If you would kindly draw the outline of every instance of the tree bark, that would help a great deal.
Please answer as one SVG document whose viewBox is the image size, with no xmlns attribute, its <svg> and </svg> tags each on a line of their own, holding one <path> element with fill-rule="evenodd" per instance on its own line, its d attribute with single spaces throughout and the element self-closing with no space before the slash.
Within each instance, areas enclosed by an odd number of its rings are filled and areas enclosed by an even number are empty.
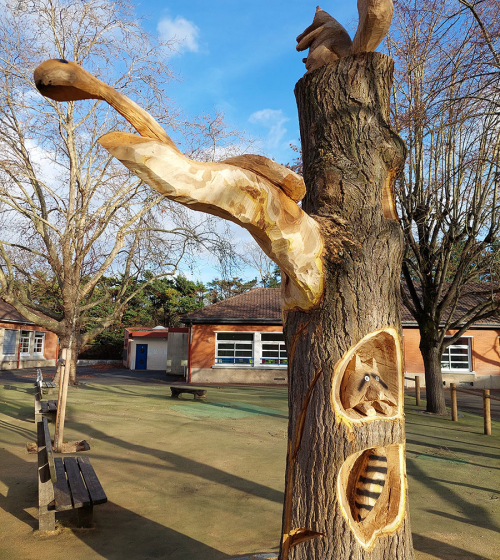
<svg viewBox="0 0 500 560">
<path fill-rule="evenodd" d="M 363 53 L 347 57 L 308 73 L 297 83 L 295 91 L 299 113 L 305 181 L 308 190 L 302 208 L 320 223 L 325 242 L 325 293 L 319 305 L 306 311 L 296 309 L 286 312 L 284 328 L 289 356 L 289 398 L 290 414 L 283 530 L 280 560 L 350 559 L 363 560 L 410 560 L 413 555 L 406 496 L 404 449 L 404 421 L 402 411 L 402 360 L 387 360 L 387 355 L 400 357 L 401 339 L 399 288 L 403 248 L 402 233 L 397 221 L 387 218 L 383 200 L 404 163 L 405 149 L 403 142 L 389 127 L 389 94 L 393 70 L 392 60 L 380 53 Z M 389 385 L 397 401 L 397 415 L 366 417 L 347 410 L 339 392 L 340 384 L 355 356 L 366 362 L 372 354 L 384 375 L 393 378 Z M 387 523 L 371 519 L 370 527 L 356 520 L 352 506 L 353 483 L 356 479 L 356 459 L 371 450 L 386 452 L 391 475 L 399 486 L 399 502 L 395 504 L 390 493 L 384 495 Z"/>
</svg>

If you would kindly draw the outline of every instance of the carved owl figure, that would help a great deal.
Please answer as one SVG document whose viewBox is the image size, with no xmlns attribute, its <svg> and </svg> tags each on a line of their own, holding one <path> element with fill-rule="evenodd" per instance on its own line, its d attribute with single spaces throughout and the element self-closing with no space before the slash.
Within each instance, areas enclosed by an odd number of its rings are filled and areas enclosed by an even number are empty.
<svg viewBox="0 0 500 560">
<path fill-rule="evenodd" d="M 397 400 L 392 394 L 388 386 L 381 376 L 378 369 L 376 360 L 373 358 L 368 362 L 363 362 L 360 357 L 356 354 L 354 368 L 347 373 L 347 378 L 343 381 L 341 389 L 341 400 L 345 409 L 352 409 L 365 416 L 372 417 L 378 414 L 386 416 L 391 416 L 397 412 Z"/>
</svg>

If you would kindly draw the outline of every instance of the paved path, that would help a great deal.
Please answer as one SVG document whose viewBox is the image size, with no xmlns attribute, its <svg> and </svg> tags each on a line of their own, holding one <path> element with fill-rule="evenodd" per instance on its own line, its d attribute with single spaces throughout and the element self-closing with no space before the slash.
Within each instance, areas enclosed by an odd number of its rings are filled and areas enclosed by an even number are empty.
<svg viewBox="0 0 500 560">
<path fill-rule="evenodd" d="M 183 376 L 172 375 L 168 374 L 163 370 L 130 370 L 125 368 L 112 366 L 107 364 L 102 365 L 86 366 L 77 366 L 77 378 L 84 383 L 111 384 L 141 384 L 148 383 L 169 384 L 181 382 L 184 380 Z M 16 370 L 0 370 L 0 382 L 25 382 L 33 383 L 36 378 L 36 368 L 27 368 Z M 44 376 L 50 377 L 55 375 L 55 367 L 41 368 Z"/>
</svg>

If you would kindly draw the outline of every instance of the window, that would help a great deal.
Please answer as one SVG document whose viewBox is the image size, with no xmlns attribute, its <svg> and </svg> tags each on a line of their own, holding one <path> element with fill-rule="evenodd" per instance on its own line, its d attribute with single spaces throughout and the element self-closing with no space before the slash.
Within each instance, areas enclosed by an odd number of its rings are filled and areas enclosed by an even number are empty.
<svg viewBox="0 0 500 560">
<path fill-rule="evenodd" d="M 216 333 L 216 353 L 215 364 L 228 364 L 253 365 L 253 347 L 254 337 L 253 333 L 228 332 L 224 333 Z"/>
<path fill-rule="evenodd" d="M 30 331 L 21 331 L 21 337 L 20 341 L 21 349 L 21 354 L 29 354 L 30 352 Z"/>
<path fill-rule="evenodd" d="M 3 355 L 15 355 L 17 346 L 16 342 L 17 342 L 17 330 L 4 329 L 3 348 Z"/>
<path fill-rule="evenodd" d="M 472 371 L 471 356 L 471 338 L 467 337 L 461 337 L 453 344 L 447 347 L 443 353 L 441 361 L 441 369 L 443 370 L 457 372 L 468 372 Z"/>
<path fill-rule="evenodd" d="M 43 332 L 35 332 L 34 339 L 34 353 L 41 354 L 43 354 L 45 333 Z"/>
<path fill-rule="evenodd" d="M 287 357 L 283 333 L 261 333 L 261 345 L 262 349 L 261 360 L 261 365 L 287 365 Z"/>
<path fill-rule="evenodd" d="M 216 347 L 215 366 L 233 366 L 237 365 L 250 367 L 265 368 L 286 368 L 288 362 L 283 333 L 281 332 L 216 332 Z"/>
</svg>

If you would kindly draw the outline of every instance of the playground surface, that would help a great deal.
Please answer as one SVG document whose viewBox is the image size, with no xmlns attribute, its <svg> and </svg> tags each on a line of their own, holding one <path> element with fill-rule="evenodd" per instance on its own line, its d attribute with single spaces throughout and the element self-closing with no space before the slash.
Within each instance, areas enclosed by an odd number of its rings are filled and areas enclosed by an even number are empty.
<svg viewBox="0 0 500 560">
<path fill-rule="evenodd" d="M 33 418 L 33 371 L 0 372 L 0 558 L 19 560 L 48 557 L 52 560 L 136 559 L 203 560 L 227 560 L 256 553 L 277 553 L 280 531 L 286 448 L 287 408 L 287 389 L 282 387 L 208 387 L 206 402 L 193 400 L 191 395 L 172 400 L 165 373 L 153 372 L 141 375 L 125 370 L 90 368 L 79 370 L 83 384 L 69 389 L 65 441 L 86 440 L 92 448 L 87 452 L 108 496 L 108 503 L 95 507 L 93 529 L 76 529 L 72 512 L 59 514 L 59 527 L 55 534 L 41 535 L 37 530 L 37 500 L 36 455 L 28 455 L 25 443 L 36 440 Z M 407 465 L 411 522 L 417 560 L 500 560 L 500 422 L 492 420 L 492 436 L 484 436 L 482 417 L 464 412 L 455 424 L 450 418 L 428 416 L 414 406 L 415 400 L 411 395 L 405 399 L 407 427 Z"/>
</svg>

